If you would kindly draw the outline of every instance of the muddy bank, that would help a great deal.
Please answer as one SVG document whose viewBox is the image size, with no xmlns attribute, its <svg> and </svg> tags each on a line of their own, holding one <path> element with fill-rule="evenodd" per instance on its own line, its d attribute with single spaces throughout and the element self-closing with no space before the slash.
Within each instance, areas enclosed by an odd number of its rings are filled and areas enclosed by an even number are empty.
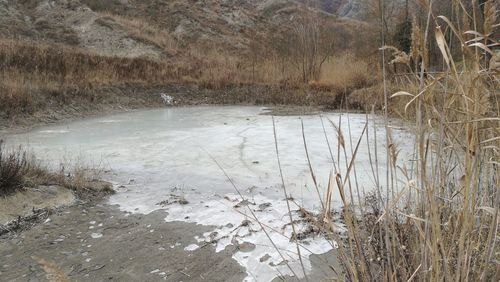
<svg viewBox="0 0 500 282">
<path fill-rule="evenodd" d="M 187 223 L 175 222 L 167 223 L 163 220 L 166 214 L 161 210 L 147 215 L 130 215 L 120 211 L 115 207 L 103 204 L 79 204 L 51 215 L 44 222 L 25 232 L 11 234 L 0 239 L 0 276 L 7 281 L 19 279 L 25 281 L 45 281 L 52 275 L 60 275 L 71 280 L 86 281 L 164 281 L 241 281 L 246 275 L 245 270 L 231 258 L 235 247 L 228 247 L 224 251 L 217 253 L 212 245 L 191 245 L 197 243 L 195 237 L 211 228 Z"/>
<path fill-rule="evenodd" d="M 196 238 L 214 227 L 182 222 L 165 222 L 165 211 L 157 211 L 147 215 L 136 215 L 119 211 L 115 206 L 99 203 L 93 204 L 78 204 L 68 208 L 53 210 L 45 214 L 42 221 L 31 229 L 23 232 L 14 232 L 0 236 L 0 276 L 6 281 L 20 280 L 25 281 L 52 281 L 53 277 L 63 278 L 59 281 L 238 281 L 242 281 L 248 274 L 232 257 L 237 251 L 241 251 L 242 246 L 230 245 L 220 252 L 216 252 L 213 244 L 197 242 Z M 336 252 L 333 250 L 323 255 L 311 255 L 312 271 L 308 276 L 309 281 L 329 281 L 337 277 L 332 267 L 339 270 Z M 272 281 L 307 281 L 288 276 L 276 278 Z"/>
<path fill-rule="evenodd" d="M 33 161 L 29 169 L 36 170 L 38 174 L 30 175 L 34 172 L 25 169 L 24 174 L 19 176 L 23 183 L 13 191 L 0 194 L 0 237 L 5 234 L 27 230 L 46 219 L 47 216 L 53 213 L 57 210 L 63 209 L 76 203 L 93 202 L 101 200 L 107 196 L 115 193 L 111 183 L 96 179 L 86 179 L 90 176 L 81 174 L 79 177 L 71 177 L 71 172 L 66 175 L 62 173 L 49 172 L 46 168 Z M 3 161 L 0 165 L 8 166 Z"/>
<path fill-rule="evenodd" d="M 17 114 L 8 116 L 7 113 L 0 113 L 0 134 L 25 131 L 40 126 L 81 119 L 86 117 L 107 115 L 115 113 L 142 109 L 172 106 L 213 105 L 261 105 L 273 108 L 277 106 L 276 114 L 281 115 L 316 113 L 325 110 L 337 109 L 341 106 L 344 93 L 321 89 L 313 89 L 306 87 L 297 87 L 274 85 L 231 85 L 220 87 L 193 84 L 187 85 L 170 84 L 149 86 L 137 85 L 129 85 L 83 89 L 79 89 L 72 92 L 56 93 L 36 93 L 38 102 L 36 108 L 23 110 Z M 163 97 L 169 96 L 173 99 L 167 103 Z"/>
</svg>

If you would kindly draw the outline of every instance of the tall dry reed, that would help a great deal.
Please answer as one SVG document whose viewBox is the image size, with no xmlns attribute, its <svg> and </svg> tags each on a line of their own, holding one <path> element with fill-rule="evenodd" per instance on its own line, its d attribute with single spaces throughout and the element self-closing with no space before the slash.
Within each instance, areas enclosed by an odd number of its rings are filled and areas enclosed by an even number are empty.
<svg viewBox="0 0 500 282">
<path fill-rule="evenodd" d="M 499 163 L 500 141 L 500 124 L 498 102 L 498 66 L 489 64 L 490 58 L 497 56 L 492 49 L 500 43 L 493 36 L 497 21 L 498 7 L 494 1 L 488 0 L 480 8 L 475 0 L 464 5 L 463 1 L 454 1 L 455 12 L 459 21 L 434 14 L 431 1 L 419 1 L 428 14 L 426 26 L 413 29 L 421 34 L 413 36 L 412 53 L 424 57 L 420 71 L 414 73 L 405 90 L 395 93 L 390 97 L 405 100 L 399 112 L 414 122 L 415 149 L 412 160 L 405 163 L 400 158 L 398 148 L 393 140 L 390 126 L 385 122 L 386 140 L 375 140 L 374 148 L 378 151 L 369 152 L 376 185 L 374 192 L 364 201 L 348 197 L 352 192 L 345 186 L 355 170 L 355 155 L 340 144 L 338 149 L 347 153 L 352 159 L 353 169 L 342 174 L 335 171 L 331 180 L 342 195 L 344 219 L 348 229 L 344 253 L 349 254 L 343 259 L 344 273 L 349 281 L 498 281 L 500 274 L 498 238 L 500 191 Z M 435 75 L 428 75 L 427 46 L 430 40 L 435 41 L 441 53 L 444 66 L 443 72 Z M 446 29 L 461 43 L 460 56 L 452 55 L 449 37 L 444 36 Z M 386 160 L 387 167 L 380 167 L 380 160 Z M 431 27 L 435 29 L 434 38 L 429 37 Z M 383 105 L 388 108 L 389 100 Z"/>
</svg>

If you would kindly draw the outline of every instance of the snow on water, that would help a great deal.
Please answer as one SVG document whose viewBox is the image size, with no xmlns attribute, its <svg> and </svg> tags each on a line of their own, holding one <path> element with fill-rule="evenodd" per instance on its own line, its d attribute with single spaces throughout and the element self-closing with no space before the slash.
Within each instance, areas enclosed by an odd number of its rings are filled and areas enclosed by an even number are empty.
<svg viewBox="0 0 500 282">
<path fill-rule="evenodd" d="M 24 134 L 7 136 L 7 144 L 28 144 L 36 156 L 57 168 L 78 157 L 78 161 L 96 165 L 110 171 L 103 177 L 115 184 L 118 193 L 110 198 L 110 203 L 119 205 L 122 210 L 137 213 L 148 213 L 162 208 L 168 212 L 167 221 L 177 220 L 215 226 L 213 231 L 203 235 L 198 245 L 212 241 L 219 252 L 230 244 L 240 247 L 234 258 L 248 270 L 248 279 L 262 281 L 271 280 L 280 273 L 289 275 L 292 271 L 283 263 L 282 255 L 298 276 L 297 246 L 289 240 L 291 232 L 288 215 L 277 164 L 271 116 L 260 115 L 264 109 L 256 107 L 185 107 L 133 112 L 73 122 L 64 125 L 47 127 Z M 320 203 L 312 182 L 303 143 L 301 125 L 303 121 L 311 162 L 317 178 L 322 198 L 332 167 L 332 163 L 320 116 L 281 116 L 275 118 L 281 162 L 287 190 L 297 203 L 309 210 L 319 210 Z M 377 139 L 379 168 L 385 168 L 385 129 L 375 117 L 376 128 L 371 125 L 368 131 L 369 147 L 364 135 L 355 160 L 357 181 L 360 185 L 360 193 L 371 190 L 376 186 L 368 152 L 374 153 L 375 135 Z M 356 144 L 366 123 L 366 116 L 358 114 L 325 114 L 323 120 L 334 158 L 339 158 L 343 175 L 348 163 L 337 150 L 337 136 L 328 119 L 342 128 L 348 155 L 352 144 Z M 311 253 L 326 253 L 335 244 L 320 237 L 314 237 L 301 242 L 305 266 L 311 268 L 307 255 Z M 401 151 L 398 157 L 409 160 L 412 140 L 404 131 L 393 129 L 393 138 Z M 234 207 L 240 202 L 233 187 L 213 159 L 217 160 L 235 183 L 250 204 Z M 255 211 L 258 220 L 271 228 L 267 235 L 253 217 L 249 210 Z M 333 207 L 340 207 L 340 196 L 334 190 Z M 280 253 L 270 244 L 269 235 L 277 245 Z M 297 207 L 292 205 L 293 215 L 295 220 Z M 385 173 L 379 173 L 383 184 Z M 251 223 L 241 226 L 246 219 Z"/>
</svg>

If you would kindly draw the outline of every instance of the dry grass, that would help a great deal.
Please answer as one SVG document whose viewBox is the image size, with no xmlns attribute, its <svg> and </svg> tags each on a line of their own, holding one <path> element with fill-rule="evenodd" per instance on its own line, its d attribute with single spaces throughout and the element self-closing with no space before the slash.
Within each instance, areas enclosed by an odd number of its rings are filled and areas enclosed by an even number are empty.
<svg viewBox="0 0 500 282">
<path fill-rule="evenodd" d="M 35 158 L 35 156 L 26 149 L 22 147 L 13 148 L 11 147 L 7 148 L 2 140 L 0 140 L 0 196 L 8 196 L 20 190 L 25 189 L 35 188 L 40 185 L 59 185 L 72 190 L 81 198 L 98 197 L 114 192 L 111 185 L 106 182 L 97 180 L 101 177 L 102 169 L 94 164 L 85 164 L 78 160 L 72 165 L 68 167 L 60 167 L 58 171 L 48 168 Z"/>
<path fill-rule="evenodd" d="M 108 12 L 99 13 L 103 16 L 100 21 L 107 21 L 109 20 L 119 24 L 121 27 L 125 28 L 132 37 L 140 41 L 158 46 L 169 56 L 173 56 L 181 52 L 181 50 L 177 41 L 170 33 L 139 18 L 130 18 L 114 14 Z"/>
<path fill-rule="evenodd" d="M 376 81 L 380 81 L 380 75 L 377 69 L 373 67 L 370 67 L 370 62 L 364 59 L 358 59 L 353 53 L 346 53 L 334 56 L 324 63 L 321 70 L 319 81 L 321 84 L 332 85 L 337 88 L 350 89 L 358 89 L 363 88 L 372 84 Z"/>
<path fill-rule="evenodd" d="M 46 273 L 46 277 L 48 281 L 55 282 L 67 282 L 71 281 L 62 269 L 55 263 L 51 261 L 40 258 L 32 255 L 32 259 L 35 260 L 44 271 Z"/>
<path fill-rule="evenodd" d="M 361 111 L 370 112 L 373 110 L 378 113 L 382 113 L 385 109 L 384 98 L 384 86 L 382 82 L 378 82 L 372 86 L 355 90 L 351 92 L 347 99 L 348 99 L 347 103 L 350 109 L 361 110 Z M 396 96 L 388 101 L 388 113 L 394 117 L 403 117 L 404 119 L 411 118 L 415 118 L 415 107 L 405 108 L 410 99 L 406 96 Z M 417 92 L 418 86 L 414 84 L 400 84 L 389 81 L 386 85 L 387 91 L 390 93 L 395 93 L 403 88 L 413 93 Z"/>
<path fill-rule="evenodd" d="M 216 103 L 229 103 L 254 101 L 258 104 L 268 103 L 279 104 L 296 104 L 318 105 L 333 109 L 338 108 L 344 98 L 353 91 L 371 86 L 379 81 L 379 71 L 363 59 L 349 53 L 341 53 L 327 60 L 322 67 L 319 80 L 306 83 L 302 81 L 299 69 L 294 66 L 290 60 L 281 61 L 278 57 L 265 57 L 254 59 L 240 56 L 214 48 L 199 49 L 195 46 L 179 51 L 175 41 L 169 35 L 141 20 L 134 20 L 110 14 L 105 14 L 108 21 L 115 21 L 135 35 L 163 48 L 165 54 L 176 54 L 156 61 L 148 58 L 126 58 L 102 56 L 82 49 L 52 44 L 34 44 L 30 42 L 14 40 L 0 40 L 0 118 L 7 119 L 18 116 L 31 116 L 51 108 L 65 109 L 69 105 L 75 108 L 94 106 L 117 100 L 99 91 L 103 87 L 123 87 L 127 85 L 142 86 L 178 84 L 197 85 L 203 90 L 221 91 L 221 97 L 214 99 Z M 228 89 L 244 88 L 249 90 L 253 85 L 255 89 L 240 97 L 226 97 Z M 372 101 L 366 100 L 358 100 L 359 105 L 366 105 Z M 258 93 L 262 87 L 271 89 L 263 93 Z"/>
<path fill-rule="evenodd" d="M 27 156 L 25 152 L 17 151 L 7 151 L 4 147 L 3 141 L 0 139 L 0 196 L 10 194 L 22 188 L 24 183 L 24 176 L 28 170 L 29 165 L 28 164 Z"/>
<path fill-rule="evenodd" d="M 141 20 L 134 20 L 111 14 L 105 14 L 104 20 L 117 23 L 128 30 L 132 35 L 162 48 L 165 58 L 156 61 L 149 58 L 126 58 L 97 55 L 87 50 L 55 44 L 42 44 L 17 40 L 0 39 L 0 118 L 7 119 L 18 115 L 31 116 L 50 107 L 82 106 L 97 105 L 111 98 L 100 94 L 95 89 L 108 86 L 139 85 L 197 84 L 203 89 L 219 90 L 250 85 L 272 85 L 281 89 L 283 97 L 268 99 L 258 92 L 255 100 L 263 99 L 269 103 L 285 103 L 296 99 L 321 105 L 323 100 L 328 107 L 336 108 L 339 103 L 337 96 L 344 96 L 354 90 L 371 85 L 378 79 L 377 72 L 369 67 L 369 64 L 351 54 L 340 55 L 325 62 L 321 70 L 321 79 L 304 84 L 301 80 L 299 70 L 288 61 L 280 63 L 278 58 L 266 57 L 251 59 L 233 54 L 216 48 L 204 48 L 193 46 L 180 51 L 175 40 L 167 33 Z M 319 97 L 309 97 L 311 92 L 321 92 Z M 295 93 L 303 93 L 303 97 L 295 97 Z"/>
<path fill-rule="evenodd" d="M 319 79 L 307 82 L 311 89 L 340 92 L 349 92 L 355 89 L 363 88 L 371 85 L 380 79 L 379 71 L 376 67 L 372 67 L 366 58 L 358 58 L 355 54 L 342 52 L 331 57 L 323 63 L 320 72 Z M 250 81 L 295 85 L 302 85 L 299 69 L 290 62 L 280 62 L 280 58 L 269 58 L 261 61 L 255 64 L 253 72 L 246 62 L 247 70 L 246 72 L 250 74 L 255 73 L 253 77 L 249 75 Z"/>
<path fill-rule="evenodd" d="M 50 104 L 67 105 L 79 100 L 81 104 L 98 104 L 101 98 L 90 90 L 96 87 L 111 85 L 136 84 L 144 85 L 149 84 L 165 83 L 176 80 L 191 71 L 165 62 L 158 62 L 145 58 L 123 58 L 99 56 L 83 50 L 57 45 L 34 44 L 27 42 L 8 40 L 0 40 L 0 64 L 2 68 L 0 72 L 0 113 L 7 117 L 17 114 L 32 114 Z"/>
<path fill-rule="evenodd" d="M 55 180 L 57 178 L 55 174 L 49 173 L 47 169 L 38 162 L 28 151 L 21 147 L 15 148 L 6 148 L 2 139 L 0 141 L 0 196 L 3 196 L 11 194 L 26 187 L 32 187 Z"/>
<path fill-rule="evenodd" d="M 3 72 L 12 73 L 15 71 L 32 75 L 41 75 L 55 82 L 70 84 L 84 84 L 88 83 L 93 84 L 102 84 L 126 82 L 153 82 L 164 79 L 173 79 L 177 77 L 179 70 L 172 66 L 161 62 L 157 62 L 144 58 L 125 58 L 100 56 L 76 48 L 72 48 L 59 45 L 53 45 L 33 44 L 29 42 L 24 42 L 8 40 L 0 41 L 0 61 L 2 64 Z"/>
<path fill-rule="evenodd" d="M 489 67 L 485 58 L 491 51 L 489 44 L 499 44 L 496 39 L 490 38 L 492 25 L 496 20 L 497 11 L 492 0 L 485 3 L 484 24 L 475 17 L 477 30 L 467 36 L 462 32 L 471 27 L 450 24 L 447 18 L 435 16 L 429 8 L 428 27 L 436 27 L 436 39 L 427 38 L 424 27 L 418 42 L 413 42 L 414 51 L 423 55 L 429 40 L 435 40 L 440 49 L 445 66 L 445 72 L 434 77 L 416 72 L 404 90 L 391 96 L 400 99 L 398 111 L 414 123 L 415 148 L 413 160 L 405 163 L 400 159 L 397 146 L 394 142 L 386 115 L 385 121 L 386 139 L 370 145 L 376 150 L 369 152 L 376 185 L 373 195 L 365 200 L 354 199 L 355 162 L 356 152 L 339 145 L 339 151 L 351 157 L 347 171 L 340 172 L 335 168 L 330 181 L 335 183 L 342 197 L 344 221 L 348 229 L 346 242 L 340 253 L 347 281 L 498 281 L 500 274 L 498 238 L 500 186 L 499 162 L 500 142 L 500 126 L 498 102 L 491 97 L 498 97 L 498 70 Z M 463 45 L 460 68 L 452 56 L 447 42 L 441 34 L 441 29 L 446 26 L 462 31 L 454 34 Z M 457 13 L 477 16 L 481 11 L 473 4 L 473 11 L 462 10 L 463 6 L 458 6 Z M 380 167 L 380 160 L 386 161 L 388 166 Z M 388 109 L 388 102 L 384 102 L 384 108 Z M 376 171 L 388 172 L 378 175 Z M 487 42 L 480 45 L 474 42 Z"/>
</svg>

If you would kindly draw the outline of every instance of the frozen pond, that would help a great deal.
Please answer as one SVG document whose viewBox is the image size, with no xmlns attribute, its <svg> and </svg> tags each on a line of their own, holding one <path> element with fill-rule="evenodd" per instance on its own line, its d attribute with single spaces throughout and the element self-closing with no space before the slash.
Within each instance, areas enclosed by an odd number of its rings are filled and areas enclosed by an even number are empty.
<svg viewBox="0 0 500 282">
<path fill-rule="evenodd" d="M 148 213 L 159 208 L 166 211 L 166 221 L 178 220 L 217 226 L 215 230 L 199 238 L 200 246 L 207 242 L 216 242 L 218 251 L 230 244 L 252 243 L 253 247 L 236 253 L 233 257 L 248 270 L 248 280 L 270 281 L 280 273 L 302 275 L 297 259 L 296 245 L 289 242 L 290 226 L 284 227 L 289 222 L 276 155 L 272 118 L 268 115 L 261 115 L 263 107 L 190 107 L 140 111 L 90 119 L 37 129 L 25 134 L 12 135 L 7 138 L 8 144 L 24 144 L 29 146 L 39 158 L 49 163 L 56 169 L 71 162 L 79 162 L 85 165 L 93 165 L 111 171 L 102 177 L 115 183 L 118 193 L 110 198 L 110 203 L 119 205 L 122 210 L 135 213 Z M 332 160 L 322 123 L 323 122 L 334 158 L 339 157 L 337 135 L 328 118 L 343 129 L 349 160 L 351 152 L 350 144 L 356 144 L 364 129 L 367 117 L 361 114 L 324 114 L 322 119 L 318 116 L 275 116 L 278 146 L 285 184 L 294 201 L 310 210 L 318 210 L 321 205 L 312 181 L 303 142 L 301 120 L 303 122 L 311 163 L 317 178 L 322 198 L 332 167 Z M 374 153 L 376 133 L 379 168 L 385 168 L 385 131 L 382 123 L 370 116 L 369 137 L 363 136 L 356 159 L 356 175 L 361 190 L 374 190 L 375 182 L 368 152 Z M 335 244 L 319 237 L 305 239 L 302 255 L 328 252 Z M 411 136 L 400 130 L 393 130 L 395 140 L 401 150 L 400 158 L 409 159 Z M 269 234 L 281 251 L 277 252 L 249 210 L 266 226 L 272 227 Z M 214 160 L 220 164 L 250 204 L 237 204 L 243 201 Z M 340 150 L 340 174 L 346 173 L 346 162 Z M 340 207 L 339 193 L 334 189 L 333 206 Z M 187 200 L 188 204 L 180 205 L 178 199 Z M 290 267 L 283 264 L 284 257 L 289 262 Z M 305 262 L 306 270 L 311 266 L 306 258 Z M 242 224 L 248 218 L 252 224 Z M 196 245 L 185 251 L 195 250 Z"/>
</svg>

